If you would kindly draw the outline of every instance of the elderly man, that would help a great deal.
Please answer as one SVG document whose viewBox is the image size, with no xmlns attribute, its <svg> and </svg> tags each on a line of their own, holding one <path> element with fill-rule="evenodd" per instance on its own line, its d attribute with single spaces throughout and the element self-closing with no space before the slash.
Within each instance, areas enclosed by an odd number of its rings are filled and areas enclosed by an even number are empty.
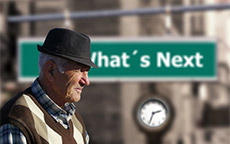
<svg viewBox="0 0 230 144">
<path fill-rule="evenodd" d="M 81 144 L 85 144 L 89 142 L 89 137 L 82 119 L 75 109 L 73 102 L 77 102 L 80 100 L 83 87 L 89 85 L 88 72 L 91 67 L 98 67 L 90 60 L 90 41 L 89 37 L 83 34 L 66 29 L 56 28 L 49 31 L 44 43 L 43 46 L 38 45 L 38 50 L 40 51 L 39 60 L 39 77 L 35 80 L 31 86 L 11 99 L 8 103 L 4 105 L 1 111 L 0 144 L 13 143 L 43 144 L 47 143 L 58 144 L 75 144 L 73 143 Z"/>
</svg>

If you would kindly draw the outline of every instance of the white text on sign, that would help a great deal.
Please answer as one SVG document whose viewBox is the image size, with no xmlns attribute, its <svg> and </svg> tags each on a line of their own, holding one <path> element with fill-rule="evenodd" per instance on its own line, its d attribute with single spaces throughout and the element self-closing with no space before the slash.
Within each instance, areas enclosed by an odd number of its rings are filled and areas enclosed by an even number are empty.
<svg viewBox="0 0 230 144">
<path fill-rule="evenodd" d="M 195 68 L 203 68 L 204 64 L 203 66 L 202 59 L 205 57 L 198 52 L 193 55 L 171 55 L 171 53 L 169 52 L 163 53 L 165 52 L 157 52 L 156 59 L 158 69 L 159 68 L 164 67 L 168 68 L 172 67 L 179 68 L 188 68 L 186 67 Z M 121 67 L 126 68 L 130 68 L 131 64 L 131 61 L 132 57 L 137 56 L 138 51 L 136 50 L 135 49 L 131 55 L 130 55 L 125 52 L 121 53 L 121 55 L 107 55 L 102 53 L 102 51 L 94 52 L 92 53 L 92 57 L 91 57 L 93 61 L 97 60 L 97 63 L 98 67 L 106 67 L 119 68 Z M 141 68 L 148 68 L 151 64 L 151 56 L 149 55 L 138 55 L 140 63 L 139 64 Z"/>
<path fill-rule="evenodd" d="M 203 56 L 198 52 L 194 55 L 189 55 L 191 56 L 185 55 L 182 56 L 178 55 L 171 56 L 170 52 L 167 52 L 165 56 L 162 52 L 158 52 L 157 55 L 157 67 L 162 67 L 160 66 L 165 65 L 167 67 L 171 67 L 171 65 L 174 67 L 178 68 L 195 67 L 202 68 L 203 66 L 202 62 L 201 64 L 201 59 L 203 59 Z M 195 64 L 193 63 L 193 59 L 195 59 Z"/>
</svg>

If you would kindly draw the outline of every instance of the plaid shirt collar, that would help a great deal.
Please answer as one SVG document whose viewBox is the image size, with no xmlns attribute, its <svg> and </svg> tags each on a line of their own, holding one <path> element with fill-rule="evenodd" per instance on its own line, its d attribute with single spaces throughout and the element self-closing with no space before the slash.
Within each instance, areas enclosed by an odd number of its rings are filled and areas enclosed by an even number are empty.
<svg viewBox="0 0 230 144">
<path fill-rule="evenodd" d="M 69 128 L 69 124 L 68 122 L 72 117 L 72 116 L 75 112 L 75 105 L 72 103 L 65 103 L 64 105 L 64 109 L 63 109 L 57 105 L 54 101 L 52 101 L 49 97 L 43 90 L 38 82 L 38 79 L 36 79 L 31 86 L 32 92 L 33 93 L 35 97 L 45 110 L 58 122 L 65 128 L 67 129 Z"/>
</svg>

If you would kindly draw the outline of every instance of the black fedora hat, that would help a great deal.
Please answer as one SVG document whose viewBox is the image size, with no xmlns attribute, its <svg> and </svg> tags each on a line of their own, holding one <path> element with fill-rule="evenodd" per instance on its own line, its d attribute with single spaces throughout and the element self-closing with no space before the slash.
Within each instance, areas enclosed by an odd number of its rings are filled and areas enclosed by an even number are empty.
<svg viewBox="0 0 230 144">
<path fill-rule="evenodd" d="M 38 45 L 37 44 L 38 51 L 52 55 L 53 55 L 65 58 L 85 65 L 90 66 L 97 68 L 97 66 L 91 61 L 90 46 L 90 38 L 84 34 L 72 31 L 67 29 L 61 28 L 54 28 L 49 31 L 44 42 L 42 46 Z"/>
</svg>

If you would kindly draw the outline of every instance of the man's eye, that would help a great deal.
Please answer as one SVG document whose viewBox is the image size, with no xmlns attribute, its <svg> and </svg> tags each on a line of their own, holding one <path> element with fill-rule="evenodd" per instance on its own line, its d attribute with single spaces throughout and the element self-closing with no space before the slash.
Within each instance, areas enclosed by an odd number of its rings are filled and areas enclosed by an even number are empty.
<svg viewBox="0 0 230 144">
<path fill-rule="evenodd" d="M 89 70 L 89 68 L 83 68 L 82 67 L 81 72 L 88 72 Z"/>
<path fill-rule="evenodd" d="M 83 68 L 79 71 L 84 72 L 85 72 L 85 69 Z"/>
</svg>

